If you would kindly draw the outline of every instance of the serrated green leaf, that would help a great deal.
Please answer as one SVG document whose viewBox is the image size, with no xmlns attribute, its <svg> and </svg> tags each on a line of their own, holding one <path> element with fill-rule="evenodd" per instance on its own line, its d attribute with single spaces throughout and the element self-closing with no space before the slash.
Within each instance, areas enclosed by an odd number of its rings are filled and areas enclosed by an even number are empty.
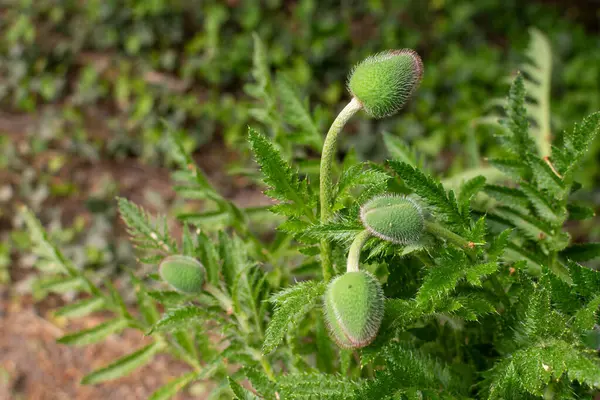
<svg viewBox="0 0 600 400">
<path fill-rule="evenodd" d="M 509 238 L 512 231 L 511 229 L 506 229 L 494 238 L 488 249 L 488 258 L 495 261 L 495 260 L 502 255 L 508 244 Z"/>
<path fill-rule="evenodd" d="M 557 211 L 548 198 L 531 185 L 525 182 L 520 183 L 521 188 L 533 206 L 538 216 L 546 222 L 554 226 L 561 226 L 567 216 L 561 211 Z"/>
<path fill-rule="evenodd" d="M 313 308 L 320 299 L 325 289 L 325 282 L 320 282 L 308 281 L 296 285 L 272 296 L 270 301 L 276 304 L 275 311 L 266 331 L 263 346 L 263 353 L 267 354 L 271 352 L 280 344 L 289 328 L 291 326 L 297 325 L 305 314 Z"/>
<path fill-rule="evenodd" d="M 529 169 L 526 163 L 522 160 L 513 159 L 509 158 L 492 158 L 487 161 L 494 167 L 501 171 L 515 180 L 518 180 L 527 176 Z"/>
<path fill-rule="evenodd" d="M 93 312 L 101 309 L 105 307 L 105 302 L 103 298 L 97 297 L 92 297 L 68 304 L 62 307 L 55 311 L 55 316 L 60 317 L 73 318 L 85 316 Z"/>
<path fill-rule="evenodd" d="M 267 52 L 263 43 L 259 35 L 253 32 L 253 40 L 254 44 L 253 53 L 253 67 L 252 74 L 258 85 L 262 90 L 266 90 L 270 84 L 271 76 L 269 69 L 269 65 L 267 56 Z"/>
<path fill-rule="evenodd" d="M 119 332 L 128 326 L 128 322 L 124 319 L 120 318 L 116 318 L 100 324 L 92 328 L 63 336 L 57 340 L 58 343 L 70 345 L 76 345 L 78 346 L 96 343 L 102 340 L 111 334 Z"/>
<path fill-rule="evenodd" d="M 529 163 L 533 173 L 533 177 L 538 187 L 547 191 L 553 196 L 559 199 L 561 199 L 568 194 L 568 189 L 563 181 L 551 167 L 547 162 L 541 159 L 533 157 L 529 157 Z"/>
<path fill-rule="evenodd" d="M 199 257 L 207 273 L 207 281 L 211 284 L 215 284 L 218 282 L 220 269 L 219 256 L 218 250 L 205 233 L 201 232 L 197 235 L 198 245 Z"/>
<path fill-rule="evenodd" d="M 550 97 L 552 66 L 552 50 L 548 39 L 542 32 L 534 28 L 529 28 L 530 38 L 526 53 L 528 61 L 520 67 L 528 74 L 525 83 L 528 97 L 532 100 L 526 104 L 527 111 L 529 116 L 536 123 L 530 127 L 530 131 L 536 143 L 540 156 L 543 157 L 549 156 L 551 151 L 550 146 L 552 136 L 550 122 Z"/>
<path fill-rule="evenodd" d="M 138 278 L 131 274 L 131 280 L 135 290 L 138 308 L 145 322 L 150 325 L 154 324 L 159 318 L 159 314 L 155 304 L 152 298 L 148 294 L 147 288 L 143 284 Z"/>
<path fill-rule="evenodd" d="M 383 138 L 388 154 L 395 160 L 403 162 L 412 166 L 413 167 L 422 167 L 422 163 L 417 155 L 415 150 L 410 148 L 407 144 L 398 137 L 386 132 L 383 133 Z"/>
<path fill-rule="evenodd" d="M 235 381 L 229 377 L 228 378 L 229 385 L 234 395 L 234 399 L 241 400 L 252 400 L 259 399 L 259 397 L 258 397 Z"/>
<path fill-rule="evenodd" d="M 482 316 L 498 312 L 497 311 L 493 304 L 482 296 L 470 295 L 456 297 L 457 304 L 461 307 L 451 314 L 453 315 L 461 316 L 469 321 L 477 321 Z"/>
<path fill-rule="evenodd" d="M 486 185 L 484 190 L 486 194 L 497 200 L 501 205 L 512 208 L 522 213 L 529 213 L 529 202 L 526 195 L 520 189 L 496 185 Z"/>
<path fill-rule="evenodd" d="M 446 192 L 440 182 L 407 164 L 397 161 L 388 161 L 391 168 L 400 176 L 407 186 L 426 201 L 434 210 L 436 214 L 442 218 L 455 229 L 464 230 L 470 226 L 470 218 L 465 218 L 460 212 L 453 191 Z"/>
<path fill-rule="evenodd" d="M 187 330 L 192 326 L 211 318 L 212 315 L 207 310 L 194 305 L 188 305 L 175 308 L 169 310 L 164 314 L 160 320 L 155 323 L 147 333 L 149 335 L 155 332 L 172 332 L 180 330 Z"/>
<path fill-rule="evenodd" d="M 527 393 L 537 396 L 542 396 L 544 389 L 551 380 L 567 379 L 569 381 L 576 381 L 596 388 L 600 387 L 600 368 L 597 363 L 574 348 L 571 344 L 558 340 L 554 340 L 541 343 L 519 350 L 501 362 L 494 368 L 492 378 L 489 386 L 490 390 L 489 399 L 500 399 L 505 398 L 505 392 L 510 389 L 510 385 L 518 385 Z"/>
<path fill-rule="evenodd" d="M 264 176 L 264 182 L 271 188 L 266 194 L 278 200 L 291 202 L 304 211 L 304 214 L 310 219 L 315 220 L 314 213 L 311 207 L 312 203 L 307 191 L 306 184 L 300 181 L 298 176 L 281 156 L 279 152 L 265 136 L 252 129 L 249 129 L 249 143 L 256 160 L 259 165 Z"/>
<path fill-rule="evenodd" d="M 534 218 L 505 207 L 499 207 L 494 210 L 494 214 L 508 221 L 530 239 L 537 242 L 542 241 L 551 236 L 549 227 L 542 222 Z"/>
<path fill-rule="evenodd" d="M 71 291 L 78 291 L 85 288 L 85 281 L 80 277 L 72 277 L 59 276 L 55 277 L 48 277 L 42 278 L 36 282 L 36 287 L 41 290 L 45 292 L 63 293 Z"/>
<path fill-rule="evenodd" d="M 481 279 L 486 276 L 491 274 L 497 271 L 499 266 L 496 262 L 489 262 L 491 263 L 478 264 L 466 269 L 465 275 L 468 283 L 472 285 L 479 286 L 481 285 Z"/>
<path fill-rule="evenodd" d="M 436 266 L 430 269 L 419 290 L 416 297 L 417 302 L 421 304 L 429 304 L 444 296 L 455 288 L 459 280 L 463 278 L 470 264 L 465 253 L 453 248 L 446 248 L 436 260 Z"/>
<path fill-rule="evenodd" d="M 563 250 L 560 254 L 564 257 L 570 260 L 578 262 L 582 262 L 591 260 L 600 257 L 600 243 L 576 243 Z"/>
<path fill-rule="evenodd" d="M 180 305 L 190 299 L 190 297 L 179 292 L 173 291 L 147 291 L 148 296 L 155 300 L 159 303 L 165 306 L 169 307 L 173 306 Z"/>
<path fill-rule="evenodd" d="M 220 248 L 219 252 L 222 263 L 221 271 L 229 291 L 231 293 L 233 289 L 235 279 L 238 275 L 248 264 L 248 257 L 245 244 L 236 234 L 230 237 L 224 232 L 220 230 L 219 235 L 219 240 Z"/>
<path fill-rule="evenodd" d="M 357 383 L 345 377 L 338 375 L 323 374 L 312 372 L 307 373 L 302 373 L 288 374 L 281 377 L 278 381 L 278 388 L 283 398 L 300 400 L 305 399 L 314 399 L 331 400 L 336 399 L 338 400 L 352 398 L 352 394 L 358 387 Z M 371 397 L 362 397 L 366 399 Z"/>
<path fill-rule="evenodd" d="M 505 109 L 507 117 L 500 122 L 509 129 L 498 132 L 499 136 L 507 149 L 522 160 L 527 160 L 529 154 L 538 154 L 538 150 L 536 144 L 529 133 L 529 122 L 527 112 L 525 105 L 525 86 L 522 74 L 518 74 L 510 87 L 508 100 Z"/>
<path fill-rule="evenodd" d="M 309 227 L 305 227 L 302 233 L 302 237 L 316 239 L 325 239 L 343 244 L 348 244 L 354 239 L 356 235 L 364 230 L 364 227 L 357 222 L 347 222 L 333 223 L 318 225 L 313 225 Z"/>
<path fill-rule="evenodd" d="M 50 262 L 57 272 L 62 272 L 74 276 L 78 275 L 78 271 L 56 246 L 49 240 L 46 232 L 33 213 L 27 207 L 22 206 L 19 211 L 24 220 L 28 230 L 33 247 L 34 253 L 44 259 Z"/>
<path fill-rule="evenodd" d="M 163 216 L 153 220 L 144 209 L 124 198 L 117 198 L 121 217 L 127 226 L 128 231 L 139 250 L 143 252 L 157 252 L 177 253 L 177 246 L 173 239 L 170 237 L 166 221 Z"/>
<path fill-rule="evenodd" d="M 432 395 L 424 398 L 441 398 L 441 393 L 452 395 L 461 390 L 462 381 L 453 378 L 450 368 L 439 361 L 429 356 L 424 352 L 404 343 L 392 342 L 381 349 L 381 355 L 385 362 L 386 368 L 379 369 L 375 374 L 375 379 L 370 379 L 358 388 L 357 399 L 382 399 L 389 398 L 389 392 L 415 390 L 426 391 Z"/>
<path fill-rule="evenodd" d="M 161 342 L 155 342 L 119 359 L 107 366 L 97 370 L 83 377 L 81 384 L 94 384 L 123 377 L 132 371 L 151 361 L 152 357 L 164 347 Z"/>
<path fill-rule="evenodd" d="M 257 390 L 265 399 L 276 398 L 276 386 L 275 382 L 271 381 L 265 374 L 262 369 L 253 368 L 246 366 L 243 369 L 244 374 L 252 384 L 253 388 Z"/>
<path fill-rule="evenodd" d="M 585 220 L 594 217 L 596 214 L 593 208 L 576 204 L 570 203 L 567 204 L 567 208 L 569 219 L 574 220 Z"/>
<path fill-rule="evenodd" d="M 167 400 L 171 398 L 177 394 L 183 388 L 190 383 L 195 380 L 198 374 L 197 372 L 190 372 L 171 380 L 166 384 L 157 390 L 150 396 L 148 400 Z"/>
<path fill-rule="evenodd" d="M 575 314 L 573 323 L 573 327 L 578 333 L 583 333 L 589 330 L 593 329 L 597 322 L 597 316 L 600 311 L 600 294 L 593 298 L 582 308 Z"/>
<path fill-rule="evenodd" d="M 580 124 L 576 124 L 572 130 L 564 132 L 564 142 L 562 146 L 553 147 L 551 160 L 563 177 L 569 177 L 581 161 L 583 157 L 593 141 L 600 133 L 600 112 L 596 112 L 587 116 Z"/>
<path fill-rule="evenodd" d="M 486 183 L 486 178 L 483 176 L 477 176 L 464 182 L 463 182 L 460 188 L 458 199 L 458 202 L 460 209 L 461 214 L 466 217 L 470 217 L 470 206 L 471 200 L 477 193 L 483 189 Z"/>
<path fill-rule="evenodd" d="M 340 203 L 349 192 L 350 190 L 359 185 L 382 185 L 386 183 L 390 177 L 384 172 L 368 168 L 365 170 L 366 163 L 360 163 L 352 166 L 345 170 L 340 178 L 337 187 L 336 203 Z"/>
<path fill-rule="evenodd" d="M 309 112 L 298 98 L 291 85 L 287 79 L 282 75 L 277 75 L 276 86 L 279 100 L 283 108 L 282 117 L 286 123 L 300 131 L 305 132 L 307 137 L 306 144 L 310 145 L 314 150 L 320 153 L 323 145 L 323 138 L 312 118 Z"/>
</svg>

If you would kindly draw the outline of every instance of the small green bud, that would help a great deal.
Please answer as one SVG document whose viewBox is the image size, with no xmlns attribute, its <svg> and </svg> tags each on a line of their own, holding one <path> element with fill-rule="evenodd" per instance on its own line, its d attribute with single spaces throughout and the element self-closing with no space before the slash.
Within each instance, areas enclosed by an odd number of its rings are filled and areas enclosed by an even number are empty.
<svg viewBox="0 0 600 400">
<path fill-rule="evenodd" d="M 361 208 L 360 217 L 363 225 L 371 234 L 387 241 L 398 244 L 405 244 L 414 243 L 418 241 L 424 229 L 424 219 L 422 211 L 419 205 L 408 197 L 389 195 L 384 195 L 373 198 L 365 203 Z"/>
<path fill-rule="evenodd" d="M 374 340 L 380 327 L 384 312 L 384 298 L 383 291 L 379 282 L 373 275 L 364 271 L 350 272 L 338 277 L 329 283 L 324 300 L 325 318 L 331 335 L 341 348 L 360 348 L 368 345 Z"/>
<path fill-rule="evenodd" d="M 366 113 L 375 118 L 381 118 L 395 114 L 405 105 L 420 83 L 423 71 L 423 65 L 420 57 L 415 51 L 408 49 L 392 50 L 379 53 L 367 58 L 355 66 L 351 72 L 348 81 L 348 90 L 362 105 Z"/>
<path fill-rule="evenodd" d="M 192 257 L 180 255 L 167 256 L 160 264 L 159 271 L 160 277 L 176 290 L 183 293 L 192 294 L 201 293 L 205 278 L 205 268 L 201 263 Z"/>
</svg>

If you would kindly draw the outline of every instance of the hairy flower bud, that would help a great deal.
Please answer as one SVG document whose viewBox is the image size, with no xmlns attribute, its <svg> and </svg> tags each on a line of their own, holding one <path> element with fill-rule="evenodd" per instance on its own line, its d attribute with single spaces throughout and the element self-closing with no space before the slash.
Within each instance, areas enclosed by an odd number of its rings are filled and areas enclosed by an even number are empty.
<svg viewBox="0 0 600 400">
<path fill-rule="evenodd" d="M 422 78 L 423 66 L 421 59 L 415 51 L 408 49 L 392 50 L 379 53 L 365 59 L 354 67 L 348 79 L 348 90 L 362 104 L 364 111 L 374 118 L 381 118 L 395 114 L 404 106 L 418 86 Z"/>
<path fill-rule="evenodd" d="M 167 256 L 160 264 L 159 271 L 160 277 L 176 290 L 185 293 L 190 294 L 201 293 L 206 274 L 204 266 L 198 261 L 192 257 L 180 255 Z"/>
<path fill-rule="evenodd" d="M 418 241 L 424 229 L 424 219 L 422 211 L 418 204 L 407 197 L 390 195 L 384 195 L 373 198 L 361 206 L 360 216 L 363 226 L 373 235 L 390 242 L 398 244 L 406 244 L 413 243 Z"/>
<path fill-rule="evenodd" d="M 379 282 L 372 274 L 364 271 L 350 272 L 338 277 L 329 283 L 324 300 L 325 318 L 331 335 L 338 345 L 345 348 L 358 348 L 366 346 L 374 340 L 380 327 L 384 312 L 384 298 L 383 291 Z"/>
</svg>

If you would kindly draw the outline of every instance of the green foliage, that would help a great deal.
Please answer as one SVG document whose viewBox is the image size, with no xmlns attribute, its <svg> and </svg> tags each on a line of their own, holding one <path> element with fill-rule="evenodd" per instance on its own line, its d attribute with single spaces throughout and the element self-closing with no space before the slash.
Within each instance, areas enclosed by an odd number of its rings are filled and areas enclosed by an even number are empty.
<svg viewBox="0 0 600 400">
<path fill-rule="evenodd" d="M 264 181 L 271 189 L 266 193 L 271 197 L 286 203 L 290 203 L 294 207 L 287 207 L 281 206 L 274 208 L 281 214 L 293 217 L 299 217 L 304 216 L 314 221 L 314 213 L 312 209 L 314 203 L 308 191 L 308 187 L 305 181 L 300 181 L 298 176 L 285 161 L 269 140 L 263 135 L 251 129 L 250 128 L 249 137 L 250 146 L 252 150 L 264 176 Z"/>
<path fill-rule="evenodd" d="M 433 178 L 425 174 L 411 165 L 398 161 L 390 161 L 389 164 L 394 171 L 402 178 L 403 182 L 417 194 L 426 201 L 439 218 L 446 222 L 451 227 L 459 231 L 464 231 L 469 225 L 469 216 L 461 214 L 454 192 L 452 190 L 447 193 L 441 184 Z"/>
<path fill-rule="evenodd" d="M 273 80 L 270 63 L 279 56 L 271 43 L 254 36 L 253 82 L 245 91 L 259 103 L 247 113 L 260 122 L 267 136 L 250 127 L 247 141 L 261 172 L 243 170 L 277 202 L 267 211 L 240 207 L 220 193 L 194 162 L 182 134 L 172 125 L 164 144 L 174 164 L 175 193 L 184 201 L 178 227 L 121 197 L 116 202 L 145 268 L 131 268 L 129 282 L 136 291 L 130 304 L 109 280 L 98 284 L 85 270 L 65 256 L 29 210 L 21 213 L 29 232 L 29 241 L 42 275 L 37 287 L 42 291 L 68 291 L 82 298 L 56 312 L 70 319 L 101 311 L 107 319 L 90 329 L 66 334 L 59 343 L 85 346 L 130 328 L 148 335 L 149 344 L 86 376 L 84 383 L 104 382 L 127 374 L 164 352 L 188 365 L 190 370 L 157 391 L 152 398 L 169 398 L 195 380 L 213 380 L 213 398 L 353 399 L 474 398 L 590 398 L 599 387 L 600 362 L 585 340 L 598 323 L 600 272 L 575 262 L 592 260 L 599 254 L 594 244 L 574 244 L 565 226 L 575 209 L 576 171 L 600 128 L 598 112 L 558 138 L 541 133 L 549 120 L 547 111 L 534 114 L 525 94 L 536 74 L 549 74 L 548 60 L 531 51 L 535 70 L 517 76 L 510 89 L 503 126 L 496 132 L 503 145 L 491 148 L 490 164 L 499 170 L 482 169 L 477 147 L 472 145 L 469 157 L 473 168 L 441 180 L 432 164 L 420 161 L 410 147 L 388 135 L 385 140 L 393 159 L 385 164 L 359 161 L 351 152 L 333 171 L 336 179 L 328 179 L 334 217 L 319 224 L 316 171 L 306 162 L 310 151 L 336 152 L 329 141 L 321 141 L 318 109 L 309 108 L 297 97 L 294 81 L 279 73 Z M 417 240 L 389 242 L 370 235 L 361 224 L 361 204 L 378 197 L 408 195 L 425 232 Z M 158 263 L 168 256 L 205 268 L 206 279 L 181 292 L 163 290 Z M 231 9 L 214 3 L 215 10 L 204 28 L 208 39 L 200 45 L 207 60 L 219 61 L 220 35 Z M 549 107 L 547 79 L 533 95 L 539 107 Z M 126 40 L 122 46 L 133 55 L 146 51 L 140 38 Z M 258 229 L 268 213 L 276 214 L 277 233 Z M 146 96 L 135 112 L 142 120 L 157 103 Z M 193 70 L 212 82 L 220 82 L 226 71 Z M 400 230 L 407 218 L 382 214 L 378 218 Z M 32 41 L 29 23 L 13 32 L 14 40 Z M 144 3 L 136 5 L 139 18 L 163 14 Z M 189 276 L 174 285 L 172 273 L 161 274 L 177 290 L 190 283 Z M 304 3 L 296 12 L 317 16 L 317 5 Z M 327 263 L 340 277 L 328 282 Z M 82 83 L 92 84 L 95 74 L 89 73 Z M 362 83 L 364 90 L 388 90 Z M 544 42 L 538 37 L 532 48 L 543 48 Z M 335 341 L 327 337 L 326 323 Z M 549 157 L 542 148 L 552 148 Z"/>
<path fill-rule="evenodd" d="M 94 384 L 118 378 L 126 375 L 135 369 L 151 361 L 152 357 L 159 351 L 160 351 L 163 343 L 155 342 L 119 359 L 107 366 L 97 370 L 85 376 L 82 380 L 82 384 Z"/>
<path fill-rule="evenodd" d="M 156 221 L 152 221 L 151 217 L 140 207 L 124 198 L 118 198 L 119 209 L 123 220 L 127 224 L 128 231 L 136 245 L 137 249 L 141 252 L 141 260 L 145 262 L 157 262 L 160 258 L 160 254 L 168 253 L 173 253 L 177 251 L 177 247 L 175 242 L 169 235 L 166 217 L 159 217 Z"/>
<path fill-rule="evenodd" d="M 297 326 L 301 321 L 305 314 L 309 312 L 318 302 L 325 289 L 324 284 L 312 282 L 303 282 L 276 294 L 271 297 L 270 301 L 275 304 L 275 309 L 271 321 L 265 334 L 265 338 L 262 349 L 263 353 L 269 353 L 279 346 L 291 326 Z"/>
</svg>

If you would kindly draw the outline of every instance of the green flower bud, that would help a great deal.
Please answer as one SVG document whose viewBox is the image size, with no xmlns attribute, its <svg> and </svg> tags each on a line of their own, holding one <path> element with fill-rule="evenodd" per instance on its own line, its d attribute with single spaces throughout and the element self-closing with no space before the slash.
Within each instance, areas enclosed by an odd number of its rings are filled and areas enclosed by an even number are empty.
<svg viewBox="0 0 600 400">
<path fill-rule="evenodd" d="M 360 217 L 363 225 L 371 234 L 387 241 L 398 244 L 406 244 L 413 243 L 418 241 L 424 229 L 424 219 L 422 211 L 418 204 L 406 197 L 390 195 L 382 195 L 374 198 L 366 202 L 361 208 Z"/>
<path fill-rule="evenodd" d="M 325 318 L 332 338 L 343 348 L 361 348 L 371 343 L 377 335 L 384 313 L 384 298 L 383 291 L 379 282 L 372 274 L 364 271 L 350 272 L 338 277 L 329 283 L 324 300 Z"/>
<path fill-rule="evenodd" d="M 368 57 L 353 68 L 348 80 L 348 90 L 362 105 L 366 113 L 375 118 L 381 118 L 392 115 L 402 109 L 420 83 L 423 71 L 423 65 L 420 57 L 415 51 L 408 49 L 387 51 Z"/>
<path fill-rule="evenodd" d="M 200 293 L 202 290 L 206 274 L 204 266 L 198 261 L 192 257 L 180 255 L 167 256 L 160 264 L 159 271 L 160 277 L 176 290 L 188 294 L 193 294 Z"/>
</svg>

